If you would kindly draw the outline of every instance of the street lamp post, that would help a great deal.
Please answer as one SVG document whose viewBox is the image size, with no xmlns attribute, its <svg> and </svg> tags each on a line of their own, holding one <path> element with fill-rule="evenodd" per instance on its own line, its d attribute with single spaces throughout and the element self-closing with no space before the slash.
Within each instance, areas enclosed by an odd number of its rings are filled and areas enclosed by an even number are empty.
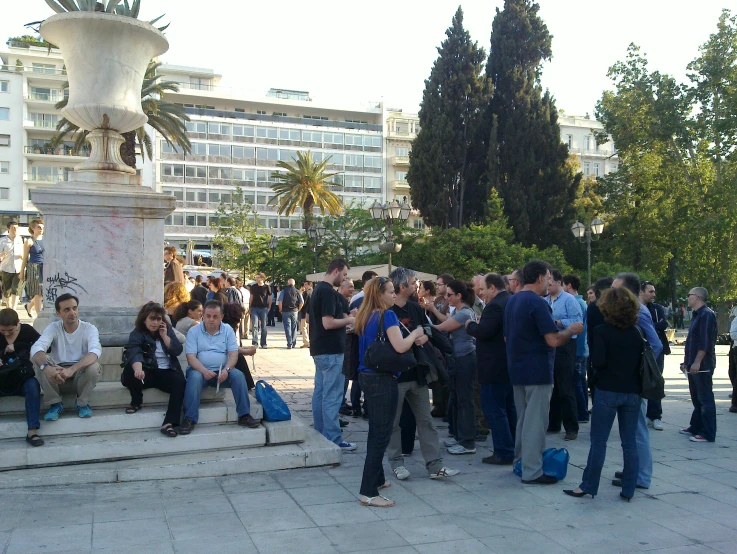
<svg viewBox="0 0 737 554">
<path fill-rule="evenodd" d="M 250 251 L 250 247 L 248 243 L 244 243 L 240 248 L 240 252 L 243 262 L 243 281 L 245 284 L 246 280 L 246 258 Z"/>
<path fill-rule="evenodd" d="M 595 218 L 586 226 L 577 220 L 571 227 L 571 230 L 575 237 L 581 240 L 585 236 L 587 251 L 587 272 L 588 286 L 591 286 L 591 246 L 592 236 L 599 236 L 603 231 L 604 223 L 600 218 Z"/>
<path fill-rule="evenodd" d="M 381 203 L 375 201 L 369 209 L 370 214 L 374 220 L 382 220 L 386 226 L 386 243 L 379 246 L 379 250 L 389 254 L 388 264 L 389 272 L 392 272 L 392 253 L 397 253 L 401 251 L 402 245 L 393 243 L 393 226 L 395 222 L 403 222 L 408 219 L 412 208 L 406 202 L 401 204 L 396 199 L 391 202 Z"/>
<path fill-rule="evenodd" d="M 276 282 L 275 281 L 275 254 L 278 244 L 278 240 L 276 236 L 272 235 L 268 243 L 268 247 L 270 248 L 272 255 L 271 274 L 272 272 L 272 283 Z"/>
<path fill-rule="evenodd" d="M 313 243 L 314 253 L 314 259 L 313 272 L 317 272 L 317 267 L 319 259 L 319 244 L 324 235 L 326 229 L 321 223 L 317 223 L 319 224 L 310 226 L 307 232 L 310 239 Z"/>
</svg>

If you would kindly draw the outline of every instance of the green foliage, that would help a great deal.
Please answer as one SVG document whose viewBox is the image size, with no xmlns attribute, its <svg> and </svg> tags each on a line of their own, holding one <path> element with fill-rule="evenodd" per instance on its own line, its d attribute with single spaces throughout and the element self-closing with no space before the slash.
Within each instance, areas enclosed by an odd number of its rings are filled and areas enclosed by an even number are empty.
<svg viewBox="0 0 737 554">
<path fill-rule="evenodd" d="M 141 0 L 133 0 L 131 5 L 127 0 L 106 0 L 108 2 L 96 0 L 45 0 L 47 4 L 56 14 L 81 11 L 100 12 L 118 15 L 137 19 L 139 14 Z M 148 22 L 152 25 L 162 18 L 164 14 Z M 157 28 L 163 32 L 168 26 L 168 25 Z"/>
<path fill-rule="evenodd" d="M 6 44 L 13 42 L 15 43 L 26 44 L 30 46 L 33 46 L 49 48 L 57 48 L 54 45 L 44 40 L 43 38 L 30 35 L 21 35 L 23 36 L 10 37 Z"/>
<path fill-rule="evenodd" d="M 326 228 L 325 235 L 322 242 L 325 258 L 333 258 L 340 257 L 346 259 L 349 265 L 363 265 L 363 259 L 369 249 L 380 242 L 384 228 L 384 222 L 378 222 L 372 218 L 366 207 L 361 206 L 357 207 L 351 206 L 338 216 L 321 218 L 321 222 Z"/>
<path fill-rule="evenodd" d="M 231 268 L 241 268 L 245 266 L 249 273 L 255 269 L 251 264 L 253 258 L 250 254 L 244 258 L 240 252 L 241 247 L 246 243 L 253 249 L 257 234 L 257 213 L 250 202 L 244 198 L 242 188 L 238 186 L 233 195 L 234 200 L 230 203 L 221 203 L 216 213 L 217 219 L 210 224 L 215 232 L 212 245 L 217 245 L 218 255 L 218 263 L 224 267 Z"/>
<path fill-rule="evenodd" d="M 538 14 L 540 5 L 530 0 L 506 0 L 502 12 L 498 8 L 492 27 L 490 53 L 485 72 L 492 85 L 493 92 L 479 140 L 485 142 L 487 153 L 487 167 L 485 176 L 487 187 L 496 189 L 504 202 L 505 212 L 517 240 L 527 246 L 534 244 L 548 246 L 566 241 L 574 214 L 573 203 L 580 178 L 568 162 L 568 149 L 561 141 L 557 110 L 553 99 L 548 91 L 543 92 L 540 80 L 542 62 L 552 57 L 551 37 L 545 24 Z"/>
<path fill-rule="evenodd" d="M 426 82 L 419 114 L 421 130 L 413 143 L 407 179 L 410 187 L 413 206 L 418 209 L 427 224 L 444 228 L 453 227 L 459 228 L 469 221 L 478 221 L 482 215 L 486 197 L 478 179 L 479 167 L 483 162 L 486 153 L 483 147 L 476 139 L 482 119 L 482 110 L 488 101 L 491 90 L 482 70 L 485 53 L 463 27 L 463 13 L 460 6 L 453 18 L 451 27 L 446 30 L 446 38 L 438 49 L 439 55 Z"/>
</svg>

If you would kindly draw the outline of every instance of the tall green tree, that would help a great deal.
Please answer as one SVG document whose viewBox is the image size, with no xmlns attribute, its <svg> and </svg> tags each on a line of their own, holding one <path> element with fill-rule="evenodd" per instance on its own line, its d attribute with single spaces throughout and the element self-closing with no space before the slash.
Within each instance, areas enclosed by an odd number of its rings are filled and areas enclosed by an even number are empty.
<svg viewBox="0 0 737 554">
<path fill-rule="evenodd" d="M 478 166 L 482 164 L 485 157 L 485 147 L 477 141 L 482 112 L 488 101 L 491 91 L 488 80 L 483 75 L 484 51 L 463 27 L 463 11 L 459 6 L 453 18 L 451 26 L 446 30 L 446 38 L 438 49 L 438 57 L 425 84 L 419 115 L 421 129 L 413 143 L 407 179 L 410 187 L 413 206 L 418 209 L 427 225 L 459 228 L 469 221 L 478 220 L 482 215 L 486 199 L 478 179 Z"/>
<path fill-rule="evenodd" d="M 505 212 L 517 240 L 527 246 L 535 244 L 545 247 L 565 239 L 574 215 L 573 203 L 579 184 L 580 177 L 567 162 L 568 148 L 561 142 L 557 110 L 553 99 L 548 91 L 543 92 L 540 82 L 542 63 L 552 58 L 551 36 L 544 22 L 538 15 L 539 5 L 531 0 L 505 0 L 503 11 L 498 9 L 492 26 L 491 43 L 486 73 L 494 92 L 488 106 L 483 129 L 479 138 L 487 146 L 489 186 L 497 190 L 504 202 Z"/>
</svg>

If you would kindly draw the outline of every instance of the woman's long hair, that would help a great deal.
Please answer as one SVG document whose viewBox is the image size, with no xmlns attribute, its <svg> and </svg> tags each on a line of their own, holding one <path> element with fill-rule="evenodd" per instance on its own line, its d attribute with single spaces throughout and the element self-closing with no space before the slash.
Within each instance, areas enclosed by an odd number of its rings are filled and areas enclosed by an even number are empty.
<svg viewBox="0 0 737 554">
<path fill-rule="evenodd" d="M 387 285 L 390 281 L 387 277 L 373 277 L 364 287 L 364 298 L 356 316 L 354 324 L 354 334 L 362 335 L 368 322 L 372 316 L 378 309 L 379 315 L 387 308 L 382 298 L 382 294 L 386 291 Z"/>
<path fill-rule="evenodd" d="M 178 321 L 188 316 L 189 311 L 192 311 L 202 306 L 201 302 L 194 300 L 190 300 L 187 302 L 183 302 L 178 306 L 174 315 L 174 320 Z"/>
<path fill-rule="evenodd" d="M 188 302 L 190 299 L 190 294 L 183 283 L 173 282 L 167 285 L 164 290 L 164 307 L 167 309 L 180 304 L 184 302 Z"/>
<path fill-rule="evenodd" d="M 632 327 L 637 324 L 640 310 L 640 306 L 638 298 L 629 290 L 622 287 L 606 289 L 602 293 L 597 304 L 604 318 L 605 322 L 619 328 L 626 329 Z"/>
<path fill-rule="evenodd" d="M 137 316 L 135 323 L 135 327 L 143 334 L 151 334 L 145 324 L 145 322 L 149 315 L 153 313 L 161 316 L 163 321 L 166 323 L 166 318 L 167 312 L 159 303 L 149 302 L 142 307 Z M 167 322 L 167 330 L 169 326 Z"/>
</svg>

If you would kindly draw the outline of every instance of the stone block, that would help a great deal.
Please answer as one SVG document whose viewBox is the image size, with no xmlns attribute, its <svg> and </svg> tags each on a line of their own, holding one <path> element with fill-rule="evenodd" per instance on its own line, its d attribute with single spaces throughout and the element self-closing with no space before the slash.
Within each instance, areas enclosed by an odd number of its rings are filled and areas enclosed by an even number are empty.
<svg viewBox="0 0 737 554">
<path fill-rule="evenodd" d="M 299 443 L 305 441 L 307 427 L 302 420 L 293 415 L 290 421 L 276 422 L 270 422 L 263 419 L 262 424 L 266 429 L 267 437 L 267 444 L 271 445 Z"/>
</svg>

